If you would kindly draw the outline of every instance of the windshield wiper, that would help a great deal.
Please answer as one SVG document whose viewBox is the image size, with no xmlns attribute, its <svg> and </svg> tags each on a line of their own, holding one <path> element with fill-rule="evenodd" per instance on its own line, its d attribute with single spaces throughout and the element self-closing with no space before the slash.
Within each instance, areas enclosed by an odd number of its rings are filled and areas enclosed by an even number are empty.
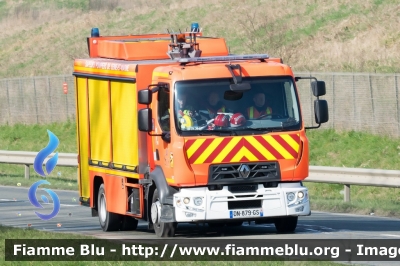
<svg viewBox="0 0 400 266">
<path fill-rule="evenodd" d="M 247 128 L 247 129 L 259 131 L 268 132 L 277 132 L 284 131 L 285 128 L 282 126 L 278 126 L 280 127 L 273 127 L 257 128 L 250 128 L 252 127 Z"/>
<path fill-rule="evenodd" d="M 253 128 L 249 128 L 247 129 L 251 129 L 259 131 L 273 132 L 277 132 L 286 130 L 290 129 L 290 127 L 297 125 L 298 125 L 299 122 L 293 119 L 290 119 L 290 117 L 287 121 L 281 122 L 280 126 L 269 127 Z"/>
<path fill-rule="evenodd" d="M 299 123 L 298 121 L 294 119 L 288 118 L 288 120 L 283 122 L 281 123 L 283 124 L 281 124 L 283 128 L 285 128 L 296 125 Z"/>
<path fill-rule="evenodd" d="M 237 132 L 236 132 L 232 130 L 231 131 L 227 130 L 208 130 L 206 131 L 202 131 L 198 133 L 199 136 L 203 136 L 214 135 L 221 136 L 225 135 L 230 136 L 237 136 Z"/>
</svg>

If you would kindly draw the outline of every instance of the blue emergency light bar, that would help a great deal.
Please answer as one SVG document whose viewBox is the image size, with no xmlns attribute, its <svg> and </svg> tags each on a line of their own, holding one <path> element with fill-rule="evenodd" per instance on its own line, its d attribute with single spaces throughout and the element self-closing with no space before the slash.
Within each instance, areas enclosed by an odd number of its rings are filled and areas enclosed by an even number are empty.
<svg viewBox="0 0 400 266">
<path fill-rule="evenodd" d="M 251 54 L 249 55 L 235 55 L 223 56 L 203 57 L 185 58 L 181 58 L 177 61 L 180 63 L 202 62 L 219 61 L 224 61 L 245 60 L 254 60 L 254 59 L 258 60 L 262 60 L 269 59 L 269 55 L 265 54 Z"/>
</svg>

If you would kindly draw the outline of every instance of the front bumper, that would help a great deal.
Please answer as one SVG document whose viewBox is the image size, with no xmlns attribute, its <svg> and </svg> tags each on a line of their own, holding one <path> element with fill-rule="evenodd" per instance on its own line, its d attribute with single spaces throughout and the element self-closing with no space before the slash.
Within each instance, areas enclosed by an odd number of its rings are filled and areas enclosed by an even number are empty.
<svg viewBox="0 0 400 266">
<path fill-rule="evenodd" d="M 307 188 L 302 186 L 300 183 L 280 183 L 277 187 L 271 188 L 266 188 L 261 184 L 258 185 L 258 189 L 254 192 L 234 193 L 228 190 L 228 186 L 224 186 L 222 190 L 216 190 L 210 191 L 207 187 L 191 188 L 184 188 L 174 195 L 173 206 L 174 206 L 175 218 L 177 222 L 192 222 L 201 221 L 232 220 L 236 219 L 255 220 L 271 217 L 294 216 L 305 216 L 310 214 L 310 208 Z M 299 197 L 303 194 L 302 198 Z"/>
</svg>

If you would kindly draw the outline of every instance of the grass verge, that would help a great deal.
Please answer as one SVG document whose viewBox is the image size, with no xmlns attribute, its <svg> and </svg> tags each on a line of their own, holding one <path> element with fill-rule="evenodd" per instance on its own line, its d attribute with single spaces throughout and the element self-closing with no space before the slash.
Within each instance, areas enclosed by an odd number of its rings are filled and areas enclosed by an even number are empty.
<svg viewBox="0 0 400 266">
<path fill-rule="evenodd" d="M 29 187 L 35 182 L 43 179 L 43 177 L 39 175 L 34 171 L 32 165 L 30 168 L 30 179 L 24 179 L 24 165 L 20 165 L 0 164 L 0 184 L 7 186 L 16 186 Z M 52 173 L 45 178 L 51 183 L 51 188 L 56 189 L 73 190 L 78 191 L 77 174 L 77 168 L 73 167 L 66 167 L 56 166 Z"/>
<path fill-rule="evenodd" d="M 52 0 L 20 0 L 18 1 L 0 1 L 0 28 L 1 32 L 0 47 L 0 76 L 7 77 L 35 76 L 64 74 L 73 72 L 73 58 L 87 57 L 87 46 L 86 39 L 92 27 L 98 27 L 102 36 L 166 32 L 165 28 L 176 31 L 183 30 L 195 21 L 199 22 L 206 36 L 218 36 L 225 37 L 231 53 L 266 53 L 278 57 L 298 71 L 399 72 L 399 50 L 397 45 L 399 40 L 398 1 L 391 0 L 381 1 L 367 0 L 341 1 L 337 0 L 321 2 L 313 0 L 304 0 L 300 4 L 290 3 L 286 0 L 266 1 L 254 1 L 224 0 L 205 0 L 201 1 L 177 0 Z"/>
<path fill-rule="evenodd" d="M 400 209 L 398 205 L 400 198 L 400 188 L 393 188 L 358 186 L 351 186 L 351 202 L 344 202 L 344 186 L 339 184 L 331 184 L 304 182 L 305 186 L 309 189 L 311 206 L 311 210 L 327 211 L 341 213 L 350 213 L 370 215 L 393 217 L 400 217 Z"/>
<path fill-rule="evenodd" d="M 63 153 L 77 153 L 76 126 L 76 122 L 71 120 L 64 123 L 53 123 L 45 125 L 36 124 L 30 125 L 17 124 L 12 126 L 4 125 L 0 126 L 0 150 L 21 151 L 36 151 L 38 152 L 46 146 L 49 140 L 47 130 L 49 130 L 57 136 L 60 142 L 59 146 L 57 147 L 57 151 Z"/>
</svg>

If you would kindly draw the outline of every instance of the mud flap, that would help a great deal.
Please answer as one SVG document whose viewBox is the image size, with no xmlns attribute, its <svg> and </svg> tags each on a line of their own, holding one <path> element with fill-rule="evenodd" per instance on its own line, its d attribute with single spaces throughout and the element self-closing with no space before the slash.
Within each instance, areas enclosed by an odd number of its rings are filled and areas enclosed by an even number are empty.
<svg viewBox="0 0 400 266">
<path fill-rule="evenodd" d="M 175 209 L 173 206 L 169 205 L 162 205 L 161 212 L 161 214 L 160 221 L 164 223 L 176 222 L 175 213 Z"/>
<path fill-rule="evenodd" d="M 173 195 L 178 192 L 177 190 L 168 185 L 164 174 L 161 168 L 162 167 L 156 166 L 154 170 L 149 175 L 151 180 L 153 180 L 159 192 L 159 196 L 160 202 L 163 206 L 165 204 L 169 205 L 173 205 Z"/>
</svg>

